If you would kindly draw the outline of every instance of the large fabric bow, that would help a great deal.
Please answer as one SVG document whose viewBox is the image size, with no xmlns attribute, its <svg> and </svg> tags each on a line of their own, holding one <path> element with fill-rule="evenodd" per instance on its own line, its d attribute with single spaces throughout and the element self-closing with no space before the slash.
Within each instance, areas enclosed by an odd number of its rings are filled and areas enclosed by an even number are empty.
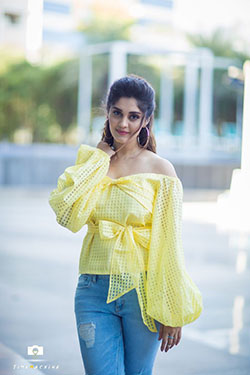
<svg viewBox="0 0 250 375">
<path fill-rule="evenodd" d="M 148 252 L 151 233 L 151 226 L 137 227 L 130 225 L 122 225 L 112 221 L 104 220 L 100 220 L 98 224 L 88 223 L 88 232 L 99 232 L 100 238 L 103 240 L 115 240 L 113 250 L 111 262 L 109 290 L 108 292 L 107 303 L 111 302 L 134 288 L 138 288 L 140 280 L 141 274 L 145 272 L 145 264 L 143 252 Z"/>
</svg>

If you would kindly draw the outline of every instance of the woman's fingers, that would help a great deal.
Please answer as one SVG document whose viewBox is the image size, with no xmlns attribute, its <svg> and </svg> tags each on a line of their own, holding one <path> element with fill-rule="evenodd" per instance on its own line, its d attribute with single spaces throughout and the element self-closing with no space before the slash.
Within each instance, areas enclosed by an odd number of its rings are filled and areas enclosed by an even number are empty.
<svg viewBox="0 0 250 375">
<path fill-rule="evenodd" d="M 171 348 L 172 348 L 174 344 L 175 334 L 175 330 L 173 327 L 169 327 L 165 326 L 163 327 L 163 331 L 162 338 L 163 338 L 161 347 L 161 351 L 165 351 L 166 352 Z M 171 338 L 169 337 L 167 336 L 171 336 Z"/>
<path fill-rule="evenodd" d="M 170 342 L 171 346 L 168 348 L 171 349 L 175 344 L 177 339 L 177 335 L 175 334 L 171 336 L 175 338 L 171 340 L 172 339 L 168 339 Z"/>
<path fill-rule="evenodd" d="M 161 347 L 160 350 L 162 351 L 166 350 L 164 351 L 168 351 L 169 347 L 168 346 L 168 340 L 167 340 L 163 338 L 162 341 Z"/>
<path fill-rule="evenodd" d="M 177 334 L 177 338 L 176 345 L 178 345 L 181 339 L 182 333 L 181 328 L 180 326 Z"/>
<path fill-rule="evenodd" d="M 163 351 L 167 352 L 170 349 L 175 345 L 178 345 L 179 341 L 180 343 L 181 335 L 181 328 L 183 327 L 173 327 L 161 325 L 160 328 L 159 332 L 159 336 L 158 340 L 162 339 L 161 347 L 160 350 Z"/>
</svg>

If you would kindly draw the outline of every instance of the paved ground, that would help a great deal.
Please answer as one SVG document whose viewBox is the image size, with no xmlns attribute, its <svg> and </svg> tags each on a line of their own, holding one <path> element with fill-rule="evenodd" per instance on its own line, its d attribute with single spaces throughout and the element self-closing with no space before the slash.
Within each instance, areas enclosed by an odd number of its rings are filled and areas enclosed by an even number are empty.
<svg viewBox="0 0 250 375">
<path fill-rule="evenodd" d="M 48 196 L 50 189 L 9 189 L 1 187 L 0 192 L 0 205 L 1 209 L 0 224 L 0 286 L 1 298 L 0 321 L 0 345 L 1 375 L 45 374 L 84 375 L 78 343 L 73 307 L 73 297 L 77 280 L 78 261 L 82 241 L 86 228 L 75 234 L 56 224 L 54 214 L 48 204 Z M 183 237 L 187 270 L 202 291 L 204 304 L 204 311 L 198 320 L 184 327 L 181 343 L 166 353 L 158 352 L 153 375 L 250 375 L 250 263 L 249 259 L 250 245 L 249 238 L 220 231 L 216 226 L 217 208 L 215 199 L 219 191 L 206 192 L 202 191 L 195 192 L 184 190 Z M 27 353 L 27 347 L 36 344 L 44 347 L 43 362 L 28 362 L 30 358 Z M 39 371 L 28 368 L 31 364 L 41 366 Z M 47 366 L 59 366 L 59 370 L 43 367 Z"/>
</svg>

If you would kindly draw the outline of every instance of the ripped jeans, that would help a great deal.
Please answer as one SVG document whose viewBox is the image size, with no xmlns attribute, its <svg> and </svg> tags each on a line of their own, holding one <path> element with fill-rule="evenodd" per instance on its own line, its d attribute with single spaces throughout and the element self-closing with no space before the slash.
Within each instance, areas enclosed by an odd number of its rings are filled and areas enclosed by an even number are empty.
<svg viewBox="0 0 250 375">
<path fill-rule="evenodd" d="M 85 274 L 80 274 L 75 294 L 75 313 L 78 336 L 83 363 L 86 375 L 152 375 L 152 371 L 157 352 L 162 340 L 158 340 L 160 324 L 156 319 L 155 322 L 158 332 L 151 332 L 143 322 L 137 295 L 136 290 L 134 289 L 108 304 L 106 302 L 109 284 L 109 275 Z"/>
</svg>

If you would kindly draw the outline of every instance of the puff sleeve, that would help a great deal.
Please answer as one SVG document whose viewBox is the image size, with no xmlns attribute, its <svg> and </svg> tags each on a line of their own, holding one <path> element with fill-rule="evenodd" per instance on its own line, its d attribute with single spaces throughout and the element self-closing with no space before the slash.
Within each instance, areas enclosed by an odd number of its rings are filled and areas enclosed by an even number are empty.
<svg viewBox="0 0 250 375">
<path fill-rule="evenodd" d="M 56 221 L 62 226 L 73 232 L 79 231 L 86 222 L 92 211 L 95 206 L 98 196 L 97 192 L 99 183 L 108 172 L 110 160 L 110 156 L 101 149 L 84 144 L 79 147 L 74 167 L 70 166 L 65 169 L 64 173 L 59 176 L 57 186 L 50 194 L 49 199 L 49 203 L 56 215 Z"/>
<path fill-rule="evenodd" d="M 192 322 L 198 318 L 203 309 L 202 296 L 200 291 L 189 275 L 185 267 L 185 263 L 182 242 L 182 212 L 183 190 L 182 184 L 178 177 L 165 176 L 161 180 L 157 189 L 153 210 L 151 239 L 149 249 L 148 267 L 147 276 L 147 312 L 150 316 L 166 326 L 176 327 L 180 327 Z"/>
</svg>

